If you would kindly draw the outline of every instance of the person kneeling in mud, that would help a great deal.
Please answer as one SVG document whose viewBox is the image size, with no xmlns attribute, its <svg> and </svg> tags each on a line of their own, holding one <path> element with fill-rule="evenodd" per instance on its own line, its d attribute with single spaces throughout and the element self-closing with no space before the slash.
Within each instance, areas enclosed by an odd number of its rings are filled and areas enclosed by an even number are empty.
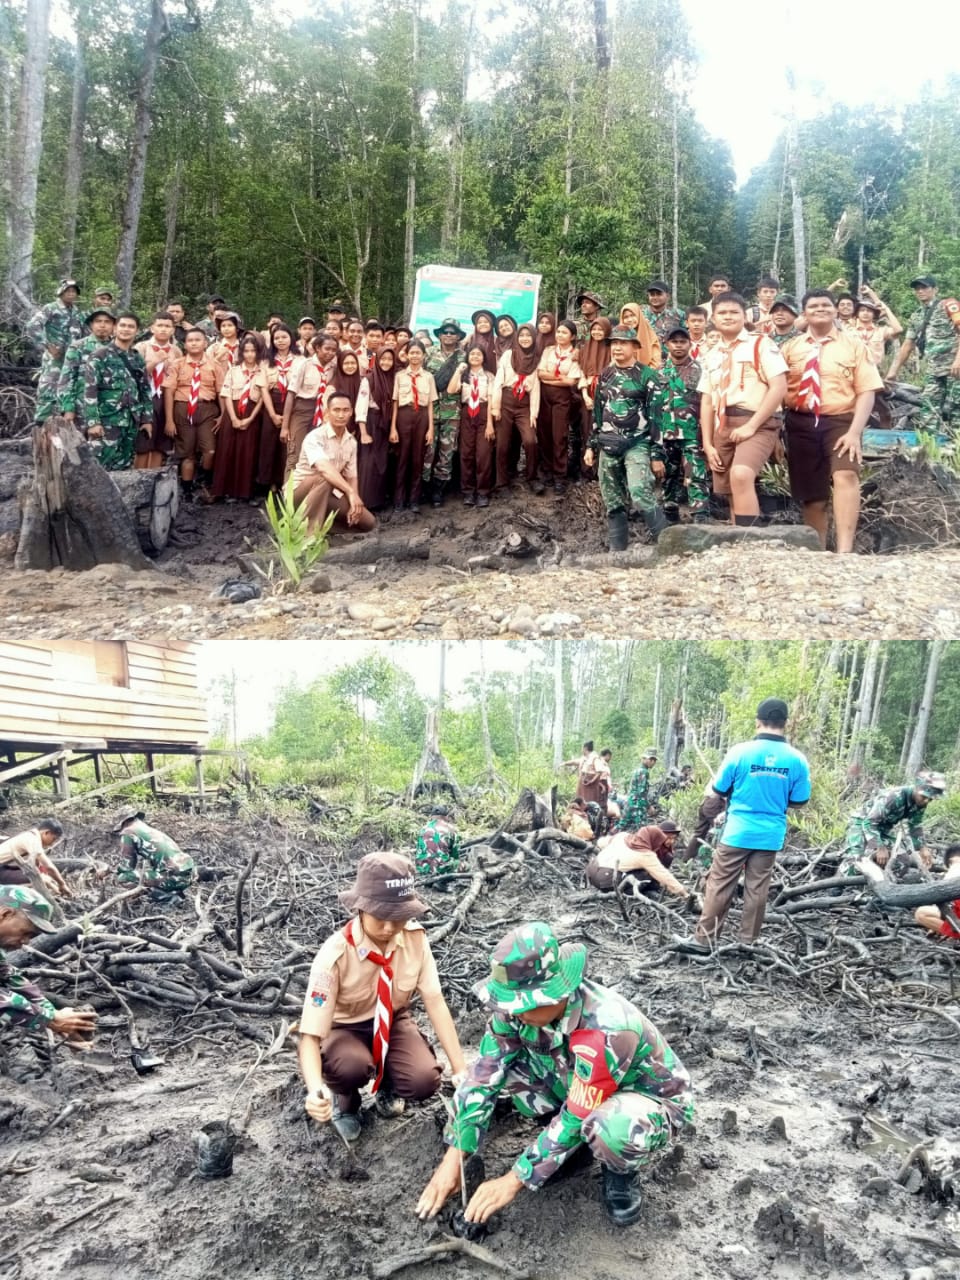
<svg viewBox="0 0 960 1280">
<path fill-rule="evenodd" d="M 463 1215 L 468 1222 L 485 1222 L 525 1189 L 540 1190 L 568 1159 L 585 1148 L 602 1164 L 604 1206 L 615 1225 L 625 1226 L 637 1220 L 643 1207 L 639 1173 L 693 1117 L 693 1097 L 688 1073 L 656 1028 L 639 1009 L 617 993 L 585 978 L 586 950 L 581 944 L 560 946 L 548 922 L 528 922 L 507 934 L 492 952 L 490 977 L 475 992 L 491 1011 L 477 1059 L 456 1091 L 451 1119 L 443 1133 L 448 1150 L 419 1199 L 416 1211 L 421 1219 L 433 1218 L 459 1187 L 462 1156 L 476 1152 L 490 1124 L 498 1094 L 506 1094 L 523 1117 L 549 1121 L 505 1175 L 482 1182 L 471 1198 Z"/>
<path fill-rule="evenodd" d="M 417 874 L 421 876 L 434 876 L 457 873 L 461 857 L 460 840 L 455 824 L 450 821 L 450 812 L 446 805 L 437 805 L 431 808 L 429 820 L 418 834 L 414 860 Z"/>
<path fill-rule="evenodd" d="M 679 831 L 678 827 L 672 820 L 664 820 L 660 824 L 641 827 L 638 831 L 618 833 L 591 859 L 586 868 L 587 881 L 594 887 L 606 893 L 617 888 L 626 896 L 640 896 L 660 885 L 670 894 L 687 902 L 694 908 L 696 897 L 668 870 L 674 858 L 674 850 Z"/>
<path fill-rule="evenodd" d="M 370 853 L 361 858 L 354 887 L 339 895 L 340 904 L 358 914 L 324 942 L 313 962 L 299 1026 L 299 1062 L 306 1089 L 305 1110 L 320 1124 L 331 1122 L 345 1142 L 354 1142 L 360 1135 L 360 1089 L 371 1083 L 379 1114 L 388 1117 L 401 1115 L 407 1100 L 422 1101 L 434 1095 L 440 1087 L 442 1069 L 432 1049 L 415 1024 L 408 1006 L 418 992 L 457 1082 L 466 1068 L 455 1025 L 442 993 L 436 966 L 425 932 L 417 920 L 428 908 L 416 897 L 412 863 L 396 853 Z"/>
<path fill-rule="evenodd" d="M 956 942 L 960 941 L 960 844 L 951 844 L 945 851 L 943 858 L 946 870 L 944 880 L 957 881 L 957 899 L 939 904 L 921 905 L 915 912 L 916 922 L 932 933 Z"/>
<path fill-rule="evenodd" d="M 159 903 L 181 898 L 196 879 L 196 869 L 193 859 L 181 849 L 169 835 L 146 823 L 144 812 L 131 805 L 123 808 L 119 813 L 112 834 L 121 836 L 121 853 L 126 855 L 128 861 L 118 869 L 118 879 L 127 884 L 144 884 L 150 891 L 151 898 Z"/>
<path fill-rule="evenodd" d="M 28 943 L 40 932 L 56 933 L 51 904 L 34 890 L 18 885 L 0 885 L 0 1031 L 7 1027 L 17 1027 L 27 1030 L 48 1029 L 75 1048 L 88 1049 L 97 1018 L 96 1011 L 67 1008 L 57 1009 L 22 972 L 7 962 L 3 948 L 17 949 Z"/>
</svg>

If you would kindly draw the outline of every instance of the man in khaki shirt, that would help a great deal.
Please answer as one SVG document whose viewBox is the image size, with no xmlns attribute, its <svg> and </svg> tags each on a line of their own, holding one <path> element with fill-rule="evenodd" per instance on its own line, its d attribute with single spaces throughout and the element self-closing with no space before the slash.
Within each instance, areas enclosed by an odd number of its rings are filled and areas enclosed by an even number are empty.
<svg viewBox="0 0 960 1280">
<path fill-rule="evenodd" d="M 751 527 L 759 522 L 759 506 L 755 480 L 776 449 L 780 433 L 779 411 L 786 388 L 786 364 L 774 343 L 767 336 L 750 334 L 745 330 L 746 303 L 738 293 L 722 293 L 713 302 L 713 320 L 722 340 L 701 358 L 702 375 L 697 389 L 701 394 L 700 421 L 704 452 L 714 476 L 714 492 L 729 495 L 732 524 Z"/>
<path fill-rule="evenodd" d="M 827 509 L 832 490 L 837 553 L 853 552 L 860 502 L 859 474 L 862 461 L 862 435 L 874 405 L 875 393 L 883 388 L 883 381 L 864 344 L 856 335 L 836 329 L 837 310 L 832 295 L 827 290 L 811 290 L 801 300 L 806 332 L 787 341 L 780 350 L 788 365 L 785 421 L 791 494 L 802 507 L 804 523 L 816 530 L 824 549 L 827 543 L 828 517 Z"/>
<path fill-rule="evenodd" d="M 70 896 L 70 891 L 61 873 L 47 853 L 63 836 L 63 828 L 57 820 L 48 818 L 41 821 L 35 827 L 20 833 L 0 843 L 0 884 L 30 884 L 29 878 L 18 865 L 18 860 L 24 862 L 40 874 L 46 888 L 52 892 Z"/>
<path fill-rule="evenodd" d="M 334 510 L 339 523 L 356 532 L 368 532 L 376 528 L 376 517 L 362 504 L 357 487 L 357 441 L 345 430 L 352 412 L 350 397 L 344 393 L 335 391 L 327 402 L 327 420 L 306 435 L 293 471 L 294 499 L 297 506 L 306 502 L 309 528 L 314 531 L 322 526 L 330 509 Z"/>
<path fill-rule="evenodd" d="M 226 369 L 208 354 L 204 333 L 198 326 L 186 331 L 184 357 L 170 364 L 165 374 L 163 388 L 167 437 L 175 440 L 176 452 L 185 493 L 188 497 L 192 494 L 198 454 L 200 459 L 202 484 L 211 482 L 216 443 L 216 429 L 221 413 L 219 398 Z M 194 385 L 197 389 L 196 403 L 190 404 Z"/>
<path fill-rule="evenodd" d="M 653 883 L 660 885 L 670 894 L 685 901 L 691 896 L 689 891 L 668 869 L 679 832 L 677 825 L 670 820 L 664 820 L 658 825 L 647 825 L 632 833 L 621 832 L 615 835 L 603 849 L 592 858 L 586 869 L 587 880 L 595 887 L 605 892 L 620 885 L 621 893 L 634 886 L 638 892 Z"/>
</svg>

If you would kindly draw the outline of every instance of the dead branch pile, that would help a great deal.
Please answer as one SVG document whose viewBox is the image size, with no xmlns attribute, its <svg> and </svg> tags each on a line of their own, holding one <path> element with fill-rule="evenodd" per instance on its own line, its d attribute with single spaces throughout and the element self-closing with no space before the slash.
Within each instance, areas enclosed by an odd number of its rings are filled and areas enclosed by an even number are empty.
<svg viewBox="0 0 960 1280">
<path fill-rule="evenodd" d="M 960 480 L 945 465 L 895 452 L 889 457 L 868 467 L 864 474 L 862 511 L 857 538 L 857 550 L 878 553 L 933 547 L 951 547 L 960 545 Z"/>
</svg>

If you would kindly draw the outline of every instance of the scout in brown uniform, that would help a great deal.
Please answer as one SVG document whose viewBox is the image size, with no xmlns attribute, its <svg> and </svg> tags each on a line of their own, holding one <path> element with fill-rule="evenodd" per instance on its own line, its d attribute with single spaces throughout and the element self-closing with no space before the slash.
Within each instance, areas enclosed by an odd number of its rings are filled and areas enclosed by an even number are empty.
<svg viewBox="0 0 960 1280">
<path fill-rule="evenodd" d="M 494 384 L 491 408 L 496 438 L 496 483 L 499 490 L 508 490 L 513 470 L 510 461 L 515 432 L 520 436 L 525 460 L 525 481 L 533 493 L 542 494 L 545 488 L 538 477 L 537 421 L 540 408 L 540 380 L 537 373 L 539 335 L 530 324 L 524 324 L 519 327 L 512 347 L 500 359 Z M 551 313 L 545 313 L 552 320 Z"/>
<path fill-rule="evenodd" d="M 859 471 L 862 460 L 861 438 L 873 407 L 876 391 L 883 389 L 883 381 L 863 342 L 854 334 L 836 329 L 837 310 L 832 296 L 827 290 L 811 290 L 801 301 L 807 331 L 784 344 L 780 351 L 788 366 L 785 417 L 791 494 L 802 506 L 804 523 L 815 529 L 825 549 L 828 524 L 827 506 L 832 489 L 837 552 L 852 552 L 860 503 Z"/>
<path fill-rule="evenodd" d="M 219 396 L 226 368 L 208 355 L 205 335 L 200 328 L 192 328 L 185 334 L 185 356 L 168 368 L 164 381 L 164 397 L 167 437 L 175 441 L 175 451 L 186 496 L 192 495 L 196 471 L 196 460 L 199 453 L 202 485 L 211 481 L 216 447 L 215 427 L 220 417 Z"/>
<path fill-rule="evenodd" d="M 264 378 L 261 367 L 264 356 L 263 340 L 258 333 L 250 332 L 240 342 L 239 362 L 227 368 L 221 390 L 223 415 L 218 433 L 213 481 L 209 491 L 211 499 L 223 498 L 248 501 L 252 498 L 259 451 Z"/>
<path fill-rule="evenodd" d="M 236 312 L 216 312 L 214 322 L 220 338 L 211 345 L 210 352 L 214 359 L 226 366 L 238 363 L 240 358 L 240 319 Z"/>
<path fill-rule="evenodd" d="M 407 343 L 408 367 L 399 369 L 394 382 L 394 396 L 390 443 L 400 445 L 396 477 L 395 510 L 400 511 L 406 504 L 414 514 L 418 513 L 425 451 L 433 442 L 434 432 L 433 411 L 438 395 L 433 375 L 424 370 L 425 346 L 416 339 Z"/>
<path fill-rule="evenodd" d="M 135 443 L 134 465 L 136 469 L 154 469 L 163 465 L 173 448 L 173 442 L 166 433 L 166 413 L 163 390 L 167 368 L 184 354 L 173 340 L 175 318 L 167 312 L 157 312 L 151 324 L 151 339 L 136 344 L 134 348 L 144 358 L 153 404 L 153 424 L 151 433 L 140 432 Z"/>
<path fill-rule="evenodd" d="M 545 348 L 539 361 L 538 374 L 541 384 L 541 405 L 537 423 L 538 444 L 541 464 L 546 482 L 552 481 L 556 495 L 562 495 L 566 488 L 568 429 L 571 413 L 578 395 L 581 374 L 576 347 L 577 327 L 572 320 L 560 320 L 557 325 L 554 345 Z"/>
<path fill-rule="evenodd" d="M 333 381 L 339 349 L 339 341 L 324 333 L 315 339 L 313 353 L 294 364 L 289 376 L 288 392 L 284 406 L 280 436 L 287 449 L 284 483 L 291 475 L 298 461 L 303 442 L 309 432 L 322 424 L 325 412 L 327 391 Z"/>
<path fill-rule="evenodd" d="M 34 827 L 7 839 L 0 843 L 0 884 L 31 884 L 30 877 L 17 865 L 20 860 L 32 867 L 41 877 L 47 889 L 51 892 L 71 896 L 69 889 L 61 873 L 47 853 L 63 837 L 63 827 L 56 819 L 48 818 L 42 820 Z"/>
<path fill-rule="evenodd" d="M 495 433 L 489 409 L 496 377 L 484 368 L 485 350 L 477 345 L 468 349 L 466 363 L 458 365 L 446 389 L 451 394 L 460 396 L 459 442 L 461 466 L 461 484 L 464 506 L 488 507 L 494 477 Z"/>
<path fill-rule="evenodd" d="M 415 894 L 413 865 L 401 854 L 372 852 L 359 861 L 355 886 L 338 896 L 342 905 L 355 913 L 346 926 L 327 939 L 313 960 L 299 1028 L 299 1061 L 306 1089 L 305 1109 L 319 1124 L 331 1121 L 346 1142 L 360 1137 L 360 1089 L 371 1082 L 380 1114 L 400 1115 L 406 1100 L 424 1100 L 434 1095 L 440 1087 L 441 1066 L 410 1015 L 410 1003 L 418 992 L 458 1084 L 466 1067 L 453 1019 L 443 997 L 436 966 L 425 932 L 415 920 L 428 910 Z"/>
<path fill-rule="evenodd" d="M 782 402 L 786 386 L 786 364 L 774 343 L 768 337 L 751 335 L 744 329 L 745 303 L 740 294 L 724 293 L 714 298 L 713 319 L 721 339 L 701 360 L 702 374 L 697 390 L 701 393 L 700 420 L 704 451 L 714 476 L 714 492 L 729 495 L 732 524 L 751 526 L 759 521 L 759 507 L 755 484 L 756 478 L 774 452 L 779 439 L 780 423 L 774 416 Z"/>
<path fill-rule="evenodd" d="M 376 526 L 376 518 L 364 507 L 358 492 L 357 441 L 346 429 L 353 412 L 349 399 L 345 393 L 334 391 L 327 399 L 325 419 L 320 425 L 307 433 L 293 472 L 295 506 L 305 503 L 310 531 L 321 528 L 330 509 L 335 510 L 337 522 L 346 528 L 359 532 L 368 532 Z"/>
<path fill-rule="evenodd" d="M 271 339 L 263 369 L 263 378 L 265 394 L 261 425 L 260 444 L 255 478 L 257 486 L 263 491 L 281 489 L 284 481 L 287 453 L 286 443 L 280 437 L 293 368 L 304 358 L 296 354 L 294 331 L 282 321 L 271 328 Z"/>
<path fill-rule="evenodd" d="M 771 276 L 761 277 L 757 287 L 757 302 L 748 307 L 746 315 L 746 327 L 748 331 L 772 336 L 774 329 L 771 312 L 775 300 L 780 290 L 779 282 Z"/>
</svg>

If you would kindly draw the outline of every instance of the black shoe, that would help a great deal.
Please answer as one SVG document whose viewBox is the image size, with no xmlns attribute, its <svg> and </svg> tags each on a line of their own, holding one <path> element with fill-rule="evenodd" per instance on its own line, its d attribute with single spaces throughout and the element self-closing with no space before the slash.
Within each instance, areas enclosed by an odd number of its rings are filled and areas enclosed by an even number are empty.
<svg viewBox="0 0 960 1280">
<path fill-rule="evenodd" d="M 667 505 L 664 509 L 665 518 L 669 524 L 676 524 L 680 522 L 680 514 L 679 507 L 675 505 Z"/>
<path fill-rule="evenodd" d="M 412 514 L 417 515 L 419 514 L 420 510 L 419 504 L 412 501 L 409 505 L 409 509 Z"/>
<path fill-rule="evenodd" d="M 435 485 L 432 492 L 431 500 L 434 508 L 438 508 L 444 505 L 444 485 Z"/>
<path fill-rule="evenodd" d="M 403 504 L 398 503 L 394 507 L 394 513 L 398 514 L 403 512 L 404 508 Z"/>
<path fill-rule="evenodd" d="M 476 505 L 479 508 L 485 508 L 490 506 L 490 498 L 486 495 L 481 494 L 477 496 Z"/>
<path fill-rule="evenodd" d="M 701 510 L 693 513 L 691 517 L 691 523 L 698 525 L 705 525 L 711 523 L 711 517 L 709 512 Z"/>
<path fill-rule="evenodd" d="M 554 491 L 555 495 L 560 496 L 564 495 L 566 491 L 566 483 L 562 481 L 555 481 L 554 486 Z"/>
<path fill-rule="evenodd" d="M 476 504 L 476 495 L 472 492 L 466 492 L 463 497 L 463 506 L 471 507 Z"/>
<path fill-rule="evenodd" d="M 627 1226 L 637 1221 L 642 1213 L 643 1198 L 638 1175 L 634 1173 L 618 1173 L 603 1165 L 602 1170 L 602 1193 L 604 1205 L 608 1215 L 613 1223 L 618 1226 Z"/>
<path fill-rule="evenodd" d="M 678 934 L 671 935 L 671 941 L 679 951 L 691 954 L 706 956 L 710 955 L 711 951 L 709 944 L 700 942 L 693 938 Z"/>
<path fill-rule="evenodd" d="M 533 494 L 539 496 L 544 494 L 545 490 L 544 483 L 538 479 L 534 479 L 528 483 Z"/>
</svg>

